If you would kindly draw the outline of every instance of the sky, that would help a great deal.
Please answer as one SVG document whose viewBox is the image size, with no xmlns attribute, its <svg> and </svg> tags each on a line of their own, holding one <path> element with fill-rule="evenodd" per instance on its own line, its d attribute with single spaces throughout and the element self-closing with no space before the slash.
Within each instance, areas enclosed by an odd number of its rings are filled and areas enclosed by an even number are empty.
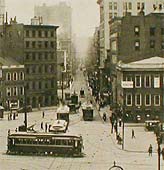
<svg viewBox="0 0 164 170">
<path fill-rule="evenodd" d="M 34 5 L 43 5 L 41 4 L 45 3 L 48 5 L 52 5 L 61 1 L 65 1 L 69 3 L 72 6 L 73 10 L 73 17 L 72 15 L 73 23 L 73 31 L 76 35 L 81 37 L 81 36 L 85 37 L 92 36 L 94 32 L 95 28 L 95 27 L 99 25 L 99 7 L 97 3 L 96 4 L 97 0 L 6 0 L 6 11 L 8 11 L 8 16 L 11 17 L 17 16 L 17 21 L 22 23 L 29 24 L 30 24 L 30 20 L 34 15 Z"/>
</svg>

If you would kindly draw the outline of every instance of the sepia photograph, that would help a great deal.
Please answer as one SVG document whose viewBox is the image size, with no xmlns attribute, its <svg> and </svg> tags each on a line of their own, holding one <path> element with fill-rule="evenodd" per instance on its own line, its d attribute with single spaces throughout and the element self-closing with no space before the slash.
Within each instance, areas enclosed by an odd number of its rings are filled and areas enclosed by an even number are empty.
<svg viewBox="0 0 164 170">
<path fill-rule="evenodd" d="M 0 170 L 164 170 L 164 0 L 0 0 Z"/>
</svg>

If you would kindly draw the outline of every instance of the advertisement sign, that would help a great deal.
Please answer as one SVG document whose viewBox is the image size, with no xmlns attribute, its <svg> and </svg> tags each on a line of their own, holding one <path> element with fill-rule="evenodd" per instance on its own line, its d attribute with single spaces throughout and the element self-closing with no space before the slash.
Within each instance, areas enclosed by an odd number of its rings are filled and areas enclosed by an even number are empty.
<svg viewBox="0 0 164 170">
<path fill-rule="evenodd" d="M 121 83 L 121 87 L 124 88 L 133 88 L 133 81 L 122 81 Z"/>
</svg>

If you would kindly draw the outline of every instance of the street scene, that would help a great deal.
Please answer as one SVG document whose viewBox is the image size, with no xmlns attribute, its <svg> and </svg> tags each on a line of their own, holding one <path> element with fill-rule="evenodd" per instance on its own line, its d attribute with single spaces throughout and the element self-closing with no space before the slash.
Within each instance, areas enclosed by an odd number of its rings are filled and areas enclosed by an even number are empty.
<svg viewBox="0 0 164 170">
<path fill-rule="evenodd" d="M 55 0 L 27 0 L 0 0 L 0 145 L 0 170 L 101 170 L 164 170 L 164 165 L 164 39 L 164 0 Z"/>
</svg>

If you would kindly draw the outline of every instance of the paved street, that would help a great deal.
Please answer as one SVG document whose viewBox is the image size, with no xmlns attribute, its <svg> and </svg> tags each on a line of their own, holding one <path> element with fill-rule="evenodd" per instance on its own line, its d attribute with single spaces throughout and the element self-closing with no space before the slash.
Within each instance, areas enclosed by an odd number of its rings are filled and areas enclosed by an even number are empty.
<svg viewBox="0 0 164 170">
<path fill-rule="evenodd" d="M 1 143 L 0 148 L 0 169 L 5 170 L 72 170 L 108 170 L 112 166 L 114 161 L 121 166 L 126 170 L 153 170 L 157 169 L 157 157 L 156 148 L 157 148 L 155 136 L 152 132 L 145 132 L 144 127 L 142 126 L 136 126 L 136 124 L 125 124 L 125 151 L 121 150 L 121 146 L 116 143 L 115 134 L 111 134 L 111 126 L 109 120 L 104 123 L 101 118 L 104 111 L 107 112 L 109 108 L 105 108 L 98 112 L 95 106 L 94 117 L 94 121 L 89 121 L 83 122 L 81 108 L 78 113 L 71 116 L 69 131 L 73 131 L 77 133 L 82 135 L 84 142 L 84 157 L 80 158 L 49 157 L 35 156 L 16 156 L 6 155 L 7 135 L 8 129 L 14 130 L 18 125 L 23 124 L 24 115 L 19 113 L 19 118 L 16 120 L 8 121 L 6 116 L 3 120 L 0 120 L 0 139 Z M 45 118 L 42 118 L 42 111 L 36 111 L 28 114 L 28 121 L 29 125 L 36 123 L 36 129 L 40 130 L 40 124 L 42 121 L 48 123 L 52 122 L 56 117 L 56 107 L 45 110 Z M 85 99 L 81 99 L 83 104 L 88 98 L 88 100 L 92 99 L 86 83 L 84 78 L 82 72 L 78 71 L 77 77 L 74 78 L 74 82 L 72 86 L 71 92 L 74 92 L 74 90 L 79 93 L 80 87 L 84 88 L 87 95 Z M 152 144 L 154 153 L 153 153 L 152 157 L 149 157 L 147 151 L 150 144 Z M 134 129 L 136 138 L 131 140 L 131 130 Z M 161 169 L 164 169 L 164 162 L 161 157 Z"/>
</svg>

